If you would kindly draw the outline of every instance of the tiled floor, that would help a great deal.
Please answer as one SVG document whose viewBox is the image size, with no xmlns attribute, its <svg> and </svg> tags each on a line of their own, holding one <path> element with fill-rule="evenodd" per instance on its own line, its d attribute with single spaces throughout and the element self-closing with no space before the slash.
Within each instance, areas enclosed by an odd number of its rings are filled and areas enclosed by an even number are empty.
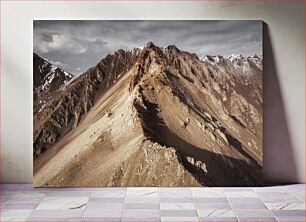
<svg viewBox="0 0 306 222">
<path fill-rule="evenodd" d="M 199 221 L 244 221 L 248 222 L 259 221 L 268 222 L 276 221 L 285 222 L 305 221 L 305 185 L 296 185 L 269 187 L 253 188 L 71 188 L 49 189 L 37 188 L 33 189 L 31 184 L 1 184 L 1 221 L 109 221 L 113 222 L 118 221 L 184 221 L 188 222 Z"/>
</svg>

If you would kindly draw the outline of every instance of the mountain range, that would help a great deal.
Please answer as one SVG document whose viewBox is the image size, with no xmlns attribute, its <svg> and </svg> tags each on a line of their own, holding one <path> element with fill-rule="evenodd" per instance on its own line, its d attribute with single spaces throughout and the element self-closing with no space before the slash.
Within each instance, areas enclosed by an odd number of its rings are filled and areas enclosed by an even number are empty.
<svg viewBox="0 0 306 222">
<path fill-rule="evenodd" d="M 75 76 L 51 64 L 34 53 L 33 58 L 33 130 L 34 186 L 43 187 L 86 186 L 253 186 L 260 185 L 262 181 L 262 128 L 263 124 L 262 97 L 262 55 L 245 57 L 241 55 L 232 55 L 227 58 L 219 55 L 200 58 L 195 54 L 180 50 L 174 45 L 159 47 L 150 42 L 143 47 L 126 50 L 120 49 L 102 59 L 99 63 L 82 74 Z"/>
</svg>

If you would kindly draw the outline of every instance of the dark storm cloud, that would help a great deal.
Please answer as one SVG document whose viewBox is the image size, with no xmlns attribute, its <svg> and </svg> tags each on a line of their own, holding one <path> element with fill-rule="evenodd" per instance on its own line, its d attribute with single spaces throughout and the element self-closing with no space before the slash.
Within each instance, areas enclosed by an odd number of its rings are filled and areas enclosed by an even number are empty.
<svg viewBox="0 0 306 222">
<path fill-rule="evenodd" d="M 187 51 L 196 53 L 200 57 L 207 55 L 221 55 L 228 56 L 232 54 L 241 54 L 246 55 L 262 54 L 261 21 L 154 21 L 58 21 L 38 20 L 34 22 L 34 51 L 50 61 L 54 61 L 62 68 L 74 74 L 82 73 L 91 67 L 108 54 L 121 48 L 126 49 L 142 46 L 151 41 L 157 45 L 163 47 L 174 44 L 181 49 Z"/>
</svg>

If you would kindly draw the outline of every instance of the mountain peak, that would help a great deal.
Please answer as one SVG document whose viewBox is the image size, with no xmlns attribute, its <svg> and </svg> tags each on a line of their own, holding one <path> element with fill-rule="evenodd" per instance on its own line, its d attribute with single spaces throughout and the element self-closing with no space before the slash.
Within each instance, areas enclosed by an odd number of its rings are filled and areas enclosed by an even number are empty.
<svg viewBox="0 0 306 222">
<path fill-rule="evenodd" d="M 231 61 L 235 59 L 243 59 L 244 57 L 240 54 L 231 54 L 233 55 L 229 56 L 229 58 Z"/>
<path fill-rule="evenodd" d="M 35 163 L 34 182 L 36 186 L 117 186 L 220 186 L 235 185 L 254 186 L 260 183 L 262 172 L 262 75 L 256 75 L 262 71 L 255 67 L 251 58 L 245 57 L 246 62 L 236 67 L 227 58 L 220 56 L 205 56 L 203 63 L 192 53 L 178 49 L 174 44 L 164 48 L 157 46 L 152 42 L 148 42 L 143 49 L 118 50 L 102 59 L 100 63 L 66 83 L 65 87 L 59 84 L 65 82 L 65 74 L 42 60 L 34 63 L 34 70 L 39 78 L 35 80 L 41 85 L 34 87 L 33 146 L 33 155 Z M 46 162 L 51 171 L 40 170 Z M 252 77 L 250 82 L 245 77 L 244 73 Z M 83 167 L 74 170 L 81 162 Z M 43 87 L 47 90 L 37 91 Z"/>
<path fill-rule="evenodd" d="M 41 58 L 37 53 L 33 53 L 33 83 L 34 94 L 33 92 L 34 98 L 34 112 L 39 112 L 43 107 L 48 98 L 52 97 L 54 94 L 63 89 L 63 86 L 69 82 L 73 77 L 73 75 L 57 67 L 50 63 L 45 59 Z"/>
<path fill-rule="evenodd" d="M 218 64 L 219 63 L 224 60 L 223 56 L 219 55 L 215 56 L 206 55 L 206 56 L 201 58 L 202 61 L 210 63 L 212 65 Z"/>
<path fill-rule="evenodd" d="M 173 50 L 177 52 L 181 50 L 178 48 L 176 48 L 178 47 L 174 45 L 170 45 L 166 47 L 166 49 L 171 50 Z"/>
<path fill-rule="evenodd" d="M 154 43 L 151 41 L 150 41 L 146 44 L 146 48 L 155 48 L 156 47 Z"/>
</svg>

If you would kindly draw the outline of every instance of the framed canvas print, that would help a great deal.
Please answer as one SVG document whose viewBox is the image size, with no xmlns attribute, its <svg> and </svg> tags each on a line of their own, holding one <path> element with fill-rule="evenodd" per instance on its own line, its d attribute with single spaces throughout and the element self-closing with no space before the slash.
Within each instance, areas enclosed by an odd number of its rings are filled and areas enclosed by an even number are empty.
<svg viewBox="0 0 306 222">
<path fill-rule="evenodd" d="M 200 20 L 191 21 L 167 20 L 163 21 L 133 20 L 126 21 L 114 20 L 34 20 L 33 25 L 33 131 L 34 187 L 114 186 L 256 186 L 262 183 L 263 150 L 262 45 L 262 21 L 222 21 Z"/>
</svg>

